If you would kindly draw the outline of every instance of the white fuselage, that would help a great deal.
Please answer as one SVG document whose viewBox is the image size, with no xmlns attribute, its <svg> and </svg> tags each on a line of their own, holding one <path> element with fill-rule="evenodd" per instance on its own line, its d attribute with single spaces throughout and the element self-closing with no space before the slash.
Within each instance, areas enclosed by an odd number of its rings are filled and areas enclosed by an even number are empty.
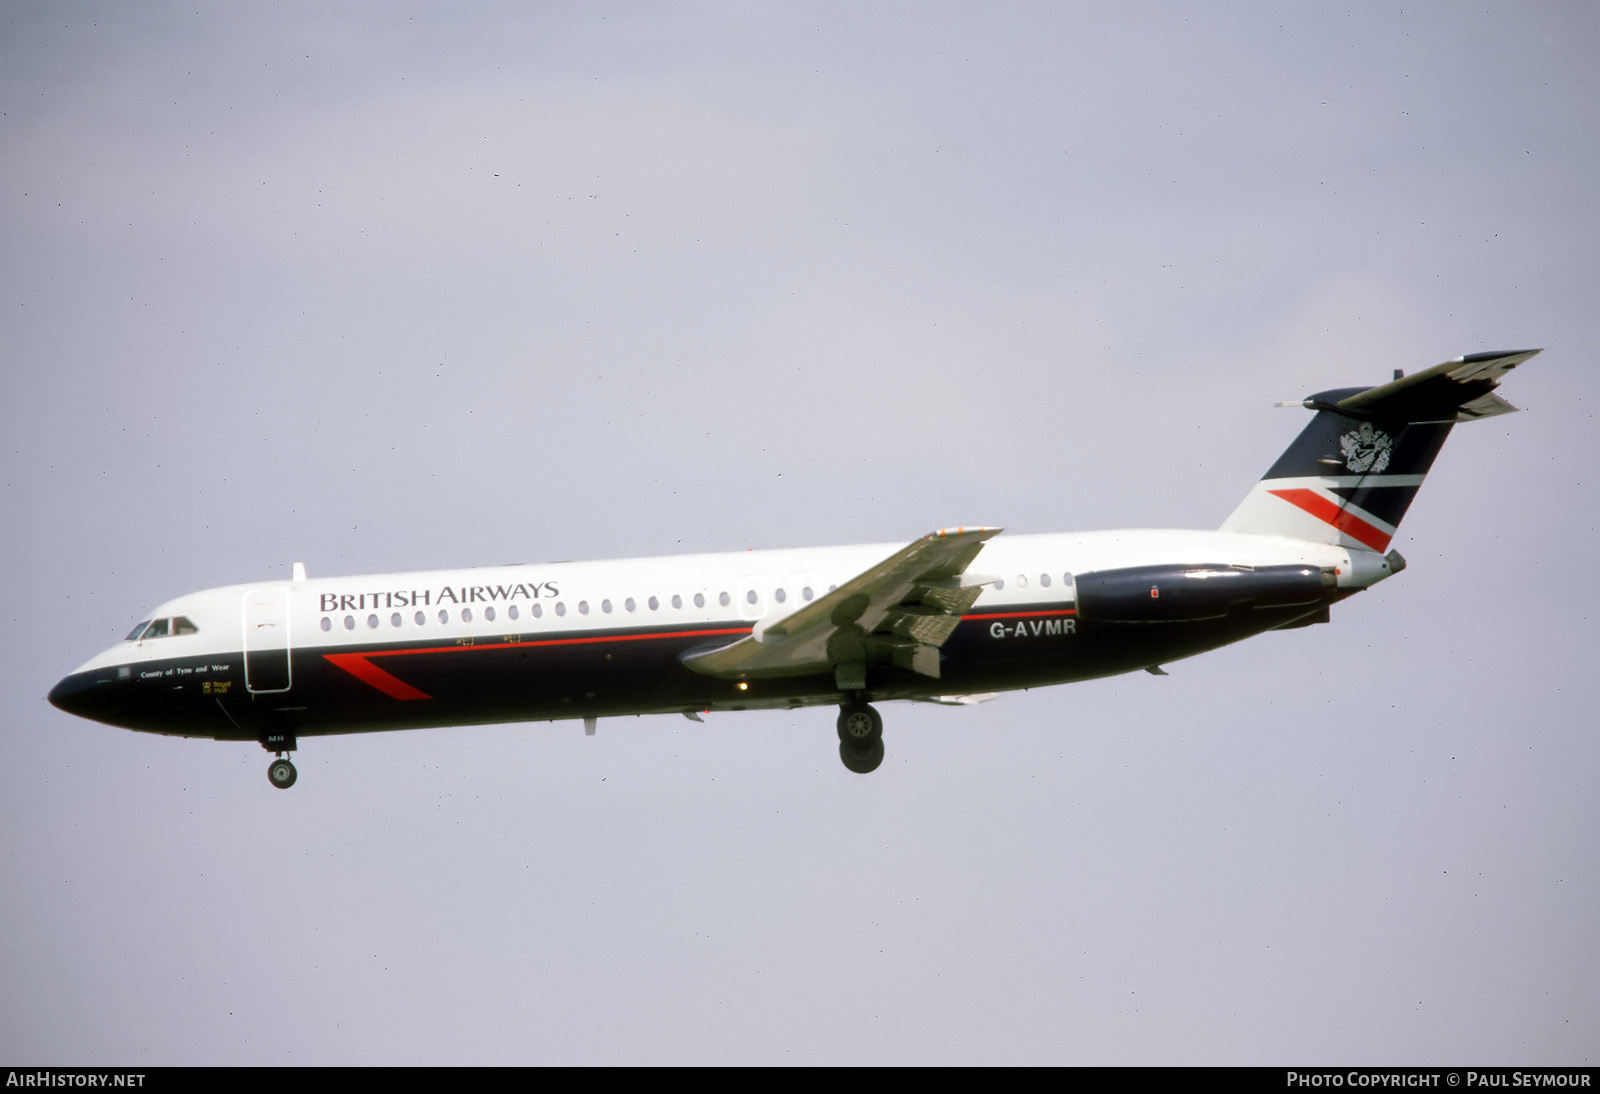
<svg viewBox="0 0 1600 1094">
<path fill-rule="evenodd" d="M 161 604 L 150 618 L 185 617 L 194 621 L 196 633 L 117 643 L 76 669 L 76 673 L 183 657 L 241 656 L 255 637 L 246 630 L 246 603 L 252 595 L 285 598 L 288 642 L 256 641 L 303 651 L 420 640 L 449 643 L 513 634 L 578 636 L 636 626 L 666 625 L 690 629 L 741 619 L 758 630 L 763 621 L 780 618 L 865 569 L 897 548 L 893 543 L 468 568 L 234 585 L 188 594 Z M 1380 555 L 1356 549 L 1277 537 L 1204 531 L 1145 529 L 1001 536 L 987 544 L 972 567 L 991 579 L 972 611 L 993 613 L 1057 597 L 1078 573 L 1159 564 L 1219 564 L 1251 567 L 1300 563 L 1336 570 L 1340 590 L 1357 591 L 1390 574 Z"/>
</svg>

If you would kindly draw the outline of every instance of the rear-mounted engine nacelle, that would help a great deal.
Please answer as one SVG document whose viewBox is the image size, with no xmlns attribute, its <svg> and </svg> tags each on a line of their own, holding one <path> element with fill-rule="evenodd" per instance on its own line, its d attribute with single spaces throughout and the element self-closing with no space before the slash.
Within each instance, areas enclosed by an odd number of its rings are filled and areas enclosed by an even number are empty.
<svg viewBox="0 0 1600 1094">
<path fill-rule="evenodd" d="M 1177 622 L 1218 618 L 1235 611 L 1316 605 L 1328 601 L 1337 581 L 1333 570 L 1311 565 L 1280 565 L 1260 567 L 1203 564 L 1199 565 L 1157 565 L 1083 573 L 1076 576 L 1077 612 L 1084 621 L 1123 622 Z"/>
</svg>

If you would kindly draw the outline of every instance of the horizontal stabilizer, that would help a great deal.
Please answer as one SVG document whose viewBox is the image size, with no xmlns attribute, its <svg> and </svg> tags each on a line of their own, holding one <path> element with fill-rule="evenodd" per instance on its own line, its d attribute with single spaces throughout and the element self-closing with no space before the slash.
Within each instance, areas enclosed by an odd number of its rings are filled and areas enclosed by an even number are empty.
<svg viewBox="0 0 1600 1094">
<path fill-rule="evenodd" d="M 1493 392 L 1504 375 L 1541 351 L 1537 349 L 1523 351 L 1470 354 L 1340 399 L 1331 407 L 1316 406 L 1320 409 L 1335 409 L 1350 416 L 1416 424 L 1465 422 L 1513 411 L 1517 408 Z"/>
</svg>

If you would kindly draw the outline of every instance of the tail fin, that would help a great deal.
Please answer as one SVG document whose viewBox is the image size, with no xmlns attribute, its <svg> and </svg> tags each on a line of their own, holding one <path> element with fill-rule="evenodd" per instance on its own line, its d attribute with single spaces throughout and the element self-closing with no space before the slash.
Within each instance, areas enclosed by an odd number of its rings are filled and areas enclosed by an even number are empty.
<svg viewBox="0 0 1600 1094">
<path fill-rule="evenodd" d="M 1503 375 L 1541 351 L 1470 354 L 1376 387 L 1329 390 L 1310 397 L 1300 404 L 1318 413 L 1221 527 L 1225 532 L 1281 536 L 1384 552 L 1454 424 L 1513 411 L 1517 409 L 1493 392 Z"/>
</svg>

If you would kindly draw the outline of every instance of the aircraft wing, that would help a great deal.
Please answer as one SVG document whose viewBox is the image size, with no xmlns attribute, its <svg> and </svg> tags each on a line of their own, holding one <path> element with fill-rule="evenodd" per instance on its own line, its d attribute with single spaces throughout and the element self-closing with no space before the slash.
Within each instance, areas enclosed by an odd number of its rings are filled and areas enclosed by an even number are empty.
<svg viewBox="0 0 1600 1094">
<path fill-rule="evenodd" d="M 696 671 L 721 678 L 772 678 L 835 670 L 842 688 L 863 688 L 866 663 L 887 662 L 935 678 L 939 676 L 938 649 L 959 624 L 960 618 L 993 579 L 965 572 L 986 541 L 1001 532 L 999 528 L 957 528 L 938 531 L 918 539 L 820 598 L 724 647 L 685 655 L 682 662 Z"/>
</svg>

